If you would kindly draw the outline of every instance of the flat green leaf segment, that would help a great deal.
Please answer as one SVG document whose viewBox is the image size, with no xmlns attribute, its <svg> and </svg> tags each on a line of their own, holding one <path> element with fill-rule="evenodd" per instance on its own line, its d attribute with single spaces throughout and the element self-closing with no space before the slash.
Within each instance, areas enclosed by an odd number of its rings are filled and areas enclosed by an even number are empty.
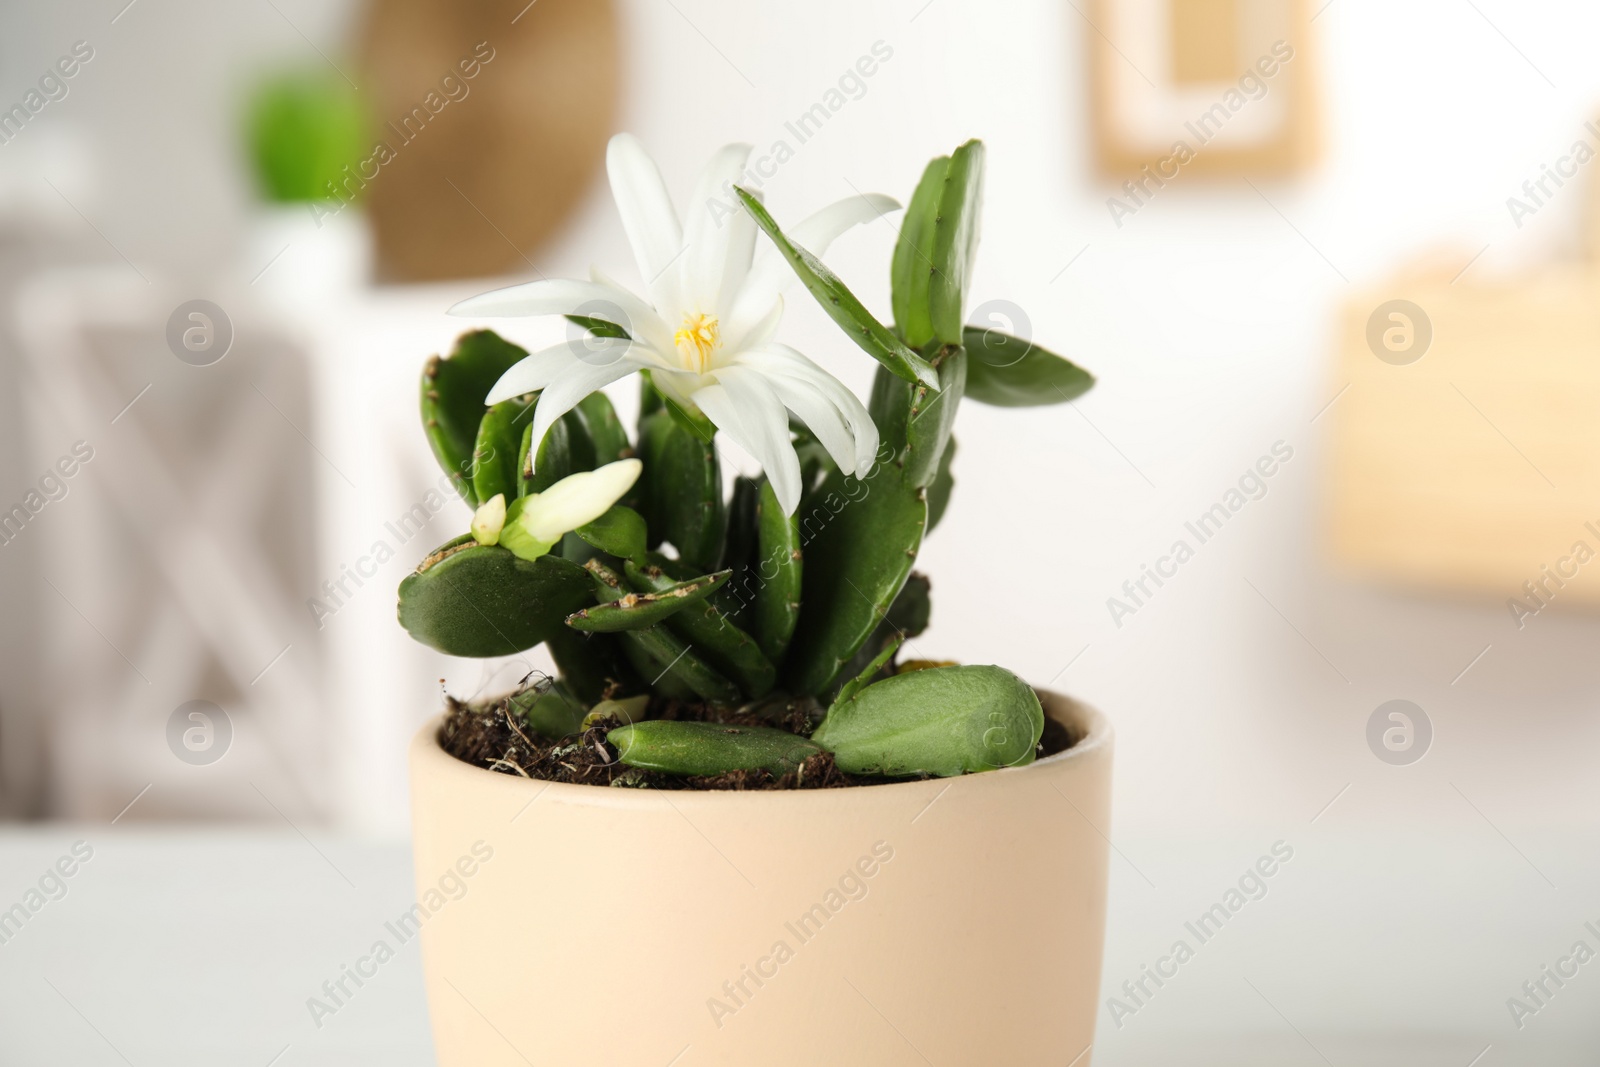
<svg viewBox="0 0 1600 1067">
<path fill-rule="evenodd" d="M 757 533 L 756 555 L 752 564 L 755 580 L 754 602 L 751 606 L 754 631 L 762 651 L 769 660 L 777 663 L 783 659 L 799 621 L 801 607 L 803 567 L 798 515 L 785 515 L 769 482 L 763 477 L 755 504 Z"/>
<path fill-rule="evenodd" d="M 583 540 L 603 553 L 623 559 L 639 559 L 645 555 L 648 533 L 644 519 L 635 511 L 623 505 L 615 505 L 600 517 L 574 531 Z"/>
<path fill-rule="evenodd" d="M 920 381 L 933 388 L 938 389 L 938 378 L 930 366 L 870 313 L 860 301 L 830 269 L 808 251 L 793 243 L 786 237 L 763 205 L 745 190 L 735 188 L 740 200 L 762 230 L 766 233 L 808 290 L 833 320 L 867 353 L 897 375 L 911 381 Z"/>
<path fill-rule="evenodd" d="M 746 695 L 755 698 L 763 697 L 773 688 L 776 678 L 776 667 L 762 651 L 753 637 L 734 622 L 713 600 L 700 595 L 683 612 L 672 613 L 668 627 L 688 643 L 705 662 L 738 685 Z M 659 597 L 671 595 L 677 589 L 694 588 L 710 579 L 700 578 L 675 583 L 659 564 L 665 561 L 657 558 L 657 562 L 640 565 L 631 561 L 626 564 L 625 573 L 629 584 L 637 591 Z M 715 576 L 717 589 L 732 572 L 724 570 Z"/>
<path fill-rule="evenodd" d="M 795 769 L 808 758 L 823 751 L 820 746 L 786 730 L 758 726 L 731 726 L 711 723 L 650 720 L 610 730 L 606 739 L 617 748 L 620 760 L 631 766 L 683 775 L 710 776 L 739 771 L 764 770 L 779 774 Z"/>
<path fill-rule="evenodd" d="M 953 666 L 910 671 L 867 686 L 850 699 L 837 702 L 812 739 L 834 753 L 837 765 L 848 773 L 902 776 L 921 774 L 947 776 L 1024 765 L 1033 761 L 1044 723 L 1042 708 L 1035 692 L 1013 673 L 996 666 Z"/>
<path fill-rule="evenodd" d="M 878 626 L 906 582 L 920 545 L 928 516 L 923 492 L 910 485 L 893 463 L 879 463 L 867 480 L 832 472 L 820 488 L 802 503 L 799 519 L 806 563 L 802 588 L 803 613 L 785 664 L 786 687 L 794 693 L 826 693 L 843 667 Z"/>
<path fill-rule="evenodd" d="M 436 550 L 399 587 L 399 621 L 417 641 L 448 654 L 469 657 L 508 656 L 537 645 L 565 628 L 565 617 L 593 600 L 590 582 L 582 567 L 555 556 L 544 556 L 530 563 L 501 547 L 477 545 L 468 534 Z"/>
<path fill-rule="evenodd" d="M 933 359 L 942 386 L 935 391 L 920 383 L 909 383 L 879 370 L 875 378 L 869 410 L 885 442 L 895 449 L 896 461 L 903 466 L 906 479 L 914 488 L 927 488 L 937 478 L 967 381 L 968 357 L 961 347 L 947 347 L 938 351 Z"/>
<path fill-rule="evenodd" d="M 1031 342 L 999 331 L 978 326 L 967 326 L 964 332 L 964 343 L 968 353 L 966 396 L 981 403 L 1005 407 L 1041 406 L 1071 401 L 1087 392 L 1095 382 L 1093 375 L 1065 359 Z"/>
<path fill-rule="evenodd" d="M 525 349 L 505 341 L 492 331 L 482 330 L 462 334 L 448 358 L 432 357 L 425 364 L 420 387 L 421 415 L 425 434 L 435 457 L 468 505 L 475 508 L 482 503 L 473 484 L 474 454 L 481 423 L 487 410 L 483 402 L 490 389 L 509 368 L 528 354 Z"/>
<path fill-rule="evenodd" d="M 530 394 L 491 406 L 482 414 L 474 449 L 474 469 L 472 482 L 475 495 L 480 503 L 490 500 L 497 494 L 503 494 L 508 501 L 517 497 L 519 489 L 519 454 L 526 433 L 531 427 L 537 394 Z"/>
<path fill-rule="evenodd" d="M 572 628 L 584 633 L 611 633 L 649 628 L 710 595 L 727 579 L 729 572 L 723 572 L 687 582 L 671 584 L 654 593 L 626 593 L 617 599 L 578 611 L 568 618 L 567 622 Z"/>
<path fill-rule="evenodd" d="M 977 246 L 985 157 L 983 143 L 975 140 L 963 144 L 952 156 L 935 158 L 926 168 L 904 218 L 891 265 L 892 307 L 900 333 L 909 347 L 920 350 L 936 341 L 945 345 L 961 345 L 964 305 Z"/>
<path fill-rule="evenodd" d="M 714 569 L 721 561 L 726 519 L 720 463 L 711 436 L 702 437 L 689 430 L 664 406 L 640 419 L 640 455 L 650 475 L 640 480 L 639 509 L 649 528 L 653 546 L 666 540 L 675 546 L 685 564 L 702 572 Z"/>
</svg>

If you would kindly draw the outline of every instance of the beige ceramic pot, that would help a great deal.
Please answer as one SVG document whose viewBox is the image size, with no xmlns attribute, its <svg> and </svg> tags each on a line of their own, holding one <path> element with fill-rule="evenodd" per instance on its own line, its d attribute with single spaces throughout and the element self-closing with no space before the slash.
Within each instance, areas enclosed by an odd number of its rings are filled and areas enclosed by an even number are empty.
<svg viewBox="0 0 1600 1067">
<path fill-rule="evenodd" d="M 1061 696 L 1045 694 L 1044 709 L 1080 739 L 1072 749 L 1029 766 L 957 778 L 844 789 L 752 793 L 652 791 L 545 783 L 482 770 L 451 758 L 436 743 L 438 719 L 424 726 L 411 747 L 417 909 L 435 1045 L 441 1067 L 603 1063 L 645 1067 L 918 1065 L 1087 1066 L 1096 1013 L 1106 900 L 1112 732 L 1103 716 Z"/>
</svg>

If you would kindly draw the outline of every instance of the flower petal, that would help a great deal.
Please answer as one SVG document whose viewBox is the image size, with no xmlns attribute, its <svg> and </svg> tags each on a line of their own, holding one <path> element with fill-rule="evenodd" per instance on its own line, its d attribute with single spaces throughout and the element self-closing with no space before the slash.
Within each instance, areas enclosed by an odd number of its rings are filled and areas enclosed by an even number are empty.
<svg viewBox="0 0 1600 1067">
<path fill-rule="evenodd" d="M 755 224 L 733 194 L 733 185 L 742 178 L 752 146 L 745 144 L 729 144 L 716 153 L 700 175 L 686 215 L 685 240 L 688 250 L 684 258 L 681 288 L 684 310 L 715 314 L 724 309 L 723 295 L 736 292 L 749 268 L 754 246 Z"/>
<path fill-rule="evenodd" d="M 880 440 L 879 431 L 865 406 L 843 383 L 794 348 L 780 344 L 769 344 L 738 353 L 737 363 L 765 375 L 785 404 L 810 427 L 841 469 L 863 477 L 875 462 Z M 849 435 L 852 447 L 845 448 L 826 412 L 816 411 L 812 395 L 832 409 L 832 418 L 841 420 Z"/>
<path fill-rule="evenodd" d="M 597 266 L 592 265 L 590 271 L 592 281 L 605 289 L 605 294 L 598 299 L 601 304 L 608 300 L 615 302 L 625 321 L 609 319 L 603 311 L 591 313 L 623 327 L 637 341 L 644 343 L 661 352 L 674 352 L 673 329 L 651 305 L 621 285 Z"/>
<path fill-rule="evenodd" d="M 801 492 L 801 477 L 798 459 L 789 432 L 787 410 L 760 373 L 749 368 L 735 366 L 717 370 L 717 383 L 698 390 L 694 396 L 696 403 L 713 422 L 761 464 L 786 515 L 794 513 L 798 506 Z"/>
<path fill-rule="evenodd" d="M 774 300 L 765 316 L 758 320 L 745 324 L 739 324 L 738 333 L 731 328 L 722 334 L 724 348 L 729 352 L 736 352 L 765 345 L 775 337 L 785 309 L 784 297 L 780 296 Z M 735 362 L 724 357 L 723 362 Z"/>
<path fill-rule="evenodd" d="M 539 447 L 554 422 L 569 411 L 590 394 L 619 379 L 641 368 L 638 359 L 625 353 L 609 364 L 598 364 L 577 360 L 564 372 L 545 386 L 536 405 L 530 447 L 535 462 Z"/>
<path fill-rule="evenodd" d="M 582 368 L 625 366 L 624 374 L 640 366 L 645 347 L 623 339 L 587 337 L 541 350 L 522 359 L 505 372 L 485 397 L 484 404 L 491 405 L 527 393 L 544 389 L 553 382 Z"/>
<path fill-rule="evenodd" d="M 544 492 L 536 495 L 524 506 L 521 517 L 530 533 L 544 541 L 557 541 L 563 535 L 600 517 L 629 491 L 642 471 L 642 461 L 630 458 L 607 464 L 595 470 L 576 473 L 557 481 Z"/>
<path fill-rule="evenodd" d="M 622 291 L 622 296 L 608 286 L 591 281 L 571 279 L 547 279 L 508 287 L 481 294 L 459 302 L 447 310 L 450 315 L 476 317 L 517 317 L 551 315 L 582 314 L 605 317 L 601 308 L 585 307 L 591 304 L 620 304 L 624 313 L 631 315 L 638 308 L 649 307 L 630 292 Z"/>
<path fill-rule="evenodd" d="M 834 240 L 851 228 L 877 219 L 901 206 L 895 199 L 881 194 L 860 194 L 828 205 L 785 232 L 791 241 L 818 257 L 822 256 Z M 767 314 L 772 302 L 794 276 L 787 262 L 773 248 L 769 250 L 751 269 L 733 302 L 724 329 L 731 333 L 744 329 Z"/>
<path fill-rule="evenodd" d="M 619 214 L 647 290 L 657 308 L 667 315 L 679 304 L 677 271 L 670 269 L 683 250 L 682 228 L 657 166 L 635 137 L 627 133 L 619 133 L 610 140 L 607 153 L 607 171 Z"/>
</svg>

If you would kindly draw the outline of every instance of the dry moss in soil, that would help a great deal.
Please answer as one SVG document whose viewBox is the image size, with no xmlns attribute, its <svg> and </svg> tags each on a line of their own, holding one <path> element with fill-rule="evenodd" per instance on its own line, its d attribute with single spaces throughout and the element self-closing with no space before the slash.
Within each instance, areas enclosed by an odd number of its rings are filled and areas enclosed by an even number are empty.
<svg viewBox="0 0 1600 1067">
<path fill-rule="evenodd" d="M 907 780 L 847 774 L 836 767 L 831 753 L 821 753 L 806 760 L 798 769 L 779 776 L 763 770 L 739 771 L 711 777 L 688 777 L 632 768 L 618 761 L 616 749 L 606 741 L 607 731 L 622 724 L 615 718 L 600 721 L 578 735 L 554 743 L 531 733 L 521 721 L 512 719 L 508 698 L 478 703 L 461 702 L 445 694 L 447 714 L 437 737 L 442 748 L 458 760 L 498 772 L 547 781 L 590 785 L 677 790 L 730 791 L 831 788 L 883 784 Z M 802 735 L 809 734 L 812 709 L 797 701 L 762 715 L 692 703 L 652 698 L 651 718 L 743 725 L 780 726 Z M 1067 728 L 1047 715 L 1038 753 L 1040 759 L 1070 748 L 1077 740 Z"/>
</svg>

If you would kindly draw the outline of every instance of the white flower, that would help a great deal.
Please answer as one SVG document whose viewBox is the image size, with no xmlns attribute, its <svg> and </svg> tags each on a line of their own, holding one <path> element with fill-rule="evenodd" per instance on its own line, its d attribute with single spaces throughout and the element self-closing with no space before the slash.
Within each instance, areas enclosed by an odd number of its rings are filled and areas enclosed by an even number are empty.
<svg viewBox="0 0 1600 1067">
<path fill-rule="evenodd" d="M 794 274 L 776 249 L 766 244 L 761 260 L 755 260 L 756 224 L 730 195 L 745 171 L 750 145 L 728 145 L 716 154 L 700 176 L 684 225 L 675 211 L 656 165 L 633 136 L 620 133 L 609 142 L 607 164 L 613 195 L 649 296 L 641 299 L 593 268 L 590 280 L 546 280 L 510 287 L 468 299 L 450 309 L 451 314 L 479 316 L 586 315 L 619 322 L 632 340 L 585 337 L 536 352 L 512 367 L 487 395 L 486 404 L 542 389 L 533 424 L 533 454 L 553 422 L 592 392 L 639 369 L 651 370 L 653 383 L 675 404 L 700 412 L 761 463 L 786 514 L 798 507 L 802 478 L 788 427 L 789 411 L 805 423 L 842 470 L 865 476 L 877 452 L 879 433 L 863 404 L 839 381 L 795 349 L 773 341 L 783 309 L 781 290 Z M 838 235 L 900 206 L 889 197 L 873 194 L 848 198 L 828 206 L 787 231 L 793 242 L 820 256 Z"/>
<path fill-rule="evenodd" d="M 531 561 L 546 554 L 560 542 L 563 535 L 599 518 L 628 492 L 643 470 L 639 459 L 625 459 L 560 479 L 543 492 L 515 499 L 508 507 L 499 493 L 479 508 L 473 520 L 472 533 L 481 544 L 500 544 L 521 558 Z M 486 540 L 480 533 L 480 529 L 493 540 Z"/>
</svg>

